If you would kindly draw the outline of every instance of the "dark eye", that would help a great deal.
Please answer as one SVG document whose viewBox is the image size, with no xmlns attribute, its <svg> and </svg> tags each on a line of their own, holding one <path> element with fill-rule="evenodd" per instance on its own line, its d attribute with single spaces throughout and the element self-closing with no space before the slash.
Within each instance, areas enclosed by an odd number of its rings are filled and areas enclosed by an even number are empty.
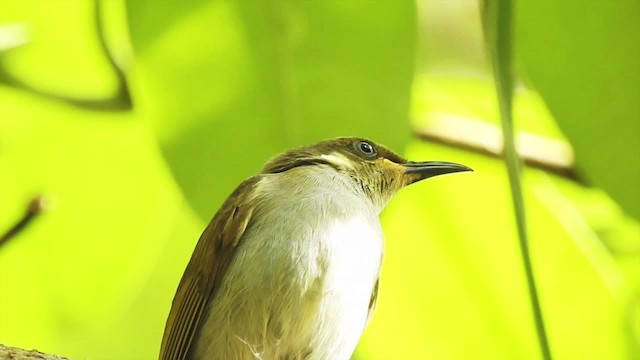
<svg viewBox="0 0 640 360">
<path fill-rule="evenodd" d="M 377 155 L 377 153 L 374 147 L 369 143 L 365 141 L 361 141 L 357 143 L 356 147 L 361 153 L 363 155 L 366 157 L 373 157 Z"/>
</svg>

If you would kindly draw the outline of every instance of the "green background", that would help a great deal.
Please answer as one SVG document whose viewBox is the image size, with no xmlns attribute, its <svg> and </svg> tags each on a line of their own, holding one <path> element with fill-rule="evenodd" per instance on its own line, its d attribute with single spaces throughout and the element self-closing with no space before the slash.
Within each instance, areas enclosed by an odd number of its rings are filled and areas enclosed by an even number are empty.
<svg viewBox="0 0 640 360">
<path fill-rule="evenodd" d="M 83 359 L 151 359 L 156 357 L 173 293 L 201 230 L 237 183 L 256 173 L 271 156 L 286 149 L 330 137 L 350 135 L 370 137 L 415 160 L 452 160 L 473 167 L 474 173 L 433 179 L 404 189 L 382 214 L 386 248 L 377 310 L 354 356 L 363 359 L 535 359 L 540 357 L 527 292 L 505 166 L 502 159 L 460 146 L 427 141 L 421 135 L 436 127 L 480 126 L 474 140 L 493 145 L 499 124 L 494 86 L 484 47 L 478 3 L 471 1 L 162 1 L 0 0 L 0 234 L 20 220 L 30 199 L 42 193 L 48 206 L 28 227 L 0 247 L 0 343 Z M 572 179 L 537 167 L 525 167 L 522 180 L 534 268 L 552 352 L 556 359 L 627 359 L 640 357 L 640 48 L 639 1 L 561 1 L 516 1 L 513 33 L 516 76 L 514 107 L 516 131 L 559 143 L 573 150 Z M 538 147 L 533 149 L 554 161 L 553 149 Z"/>
</svg>

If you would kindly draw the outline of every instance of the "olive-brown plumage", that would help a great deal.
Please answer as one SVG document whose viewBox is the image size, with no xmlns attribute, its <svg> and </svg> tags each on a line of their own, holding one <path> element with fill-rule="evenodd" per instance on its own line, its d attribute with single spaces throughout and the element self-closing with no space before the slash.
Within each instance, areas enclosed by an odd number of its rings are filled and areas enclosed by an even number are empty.
<svg viewBox="0 0 640 360">
<path fill-rule="evenodd" d="M 329 359 L 350 357 L 375 305 L 382 252 L 382 233 L 377 216 L 397 191 L 408 184 L 439 174 L 471 170 L 463 165 L 439 162 L 411 163 L 384 147 L 365 139 L 348 137 L 333 139 L 292 150 L 274 158 L 266 164 L 260 174 L 245 181 L 229 196 L 202 234 L 179 284 L 166 325 L 160 352 L 160 359 Z"/>
</svg>

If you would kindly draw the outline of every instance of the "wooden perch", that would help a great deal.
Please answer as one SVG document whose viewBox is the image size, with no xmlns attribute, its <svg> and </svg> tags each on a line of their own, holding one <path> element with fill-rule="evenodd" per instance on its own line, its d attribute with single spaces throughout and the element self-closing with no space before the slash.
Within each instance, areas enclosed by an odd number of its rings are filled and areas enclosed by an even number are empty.
<svg viewBox="0 0 640 360">
<path fill-rule="evenodd" d="M 68 358 L 55 355 L 46 354 L 35 350 L 26 350 L 18 348 L 10 347 L 5 346 L 0 344 L 0 360 L 69 360 Z"/>
</svg>

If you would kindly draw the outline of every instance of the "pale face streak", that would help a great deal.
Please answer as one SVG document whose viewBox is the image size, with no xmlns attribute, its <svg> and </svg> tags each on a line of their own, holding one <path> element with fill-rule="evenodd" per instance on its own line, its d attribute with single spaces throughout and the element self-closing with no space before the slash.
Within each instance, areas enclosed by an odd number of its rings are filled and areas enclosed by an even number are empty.
<svg viewBox="0 0 640 360">
<path fill-rule="evenodd" d="M 344 155 L 339 152 L 333 152 L 329 154 L 324 154 L 320 155 L 320 159 L 321 158 L 328 161 L 337 166 L 347 167 L 353 169 L 354 165 L 350 159 L 349 159 Z"/>
</svg>

